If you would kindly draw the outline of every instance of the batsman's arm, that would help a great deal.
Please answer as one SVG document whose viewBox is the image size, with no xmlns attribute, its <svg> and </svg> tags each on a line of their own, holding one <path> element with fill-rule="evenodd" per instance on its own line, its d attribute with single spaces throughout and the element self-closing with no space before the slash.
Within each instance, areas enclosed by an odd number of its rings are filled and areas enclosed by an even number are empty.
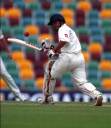
<svg viewBox="0 0 111 128">
<path fill-rule="evenodd" d="M 48 57 L 51 58 L 56 55 L 59 54 L 61 49 L 67 42 L 63 41 L 60 41 L 57 46 L 48 51 Z"/>
<path fill-rule="evenodd" d="M 63 41 L 60 41 L 56 47 L 54 49 L 53 47 L 53 51 L 56 53 L 59 53 L 61 49 L 67 42 Z"/>
</svg>

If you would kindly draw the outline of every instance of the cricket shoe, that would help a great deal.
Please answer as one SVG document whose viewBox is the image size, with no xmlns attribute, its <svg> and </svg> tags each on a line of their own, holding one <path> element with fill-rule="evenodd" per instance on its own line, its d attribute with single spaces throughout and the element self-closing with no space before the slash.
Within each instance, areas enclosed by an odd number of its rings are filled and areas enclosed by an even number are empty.
<svg viewBox="0 0 111 128">
<path fill-rule="evenodd" d="M 102 106 L 103 97 L 101 95 L 97 97 L 96 100 L 95 106 Z"/>
<path fill-rule="evenodd" d="M 39 97 L 37 101 L 39 102 L 37 103 L 46 104 L 54 104 L 54 101 L 52 96 L 50 96 L 46 98 Z"/>
</svg>

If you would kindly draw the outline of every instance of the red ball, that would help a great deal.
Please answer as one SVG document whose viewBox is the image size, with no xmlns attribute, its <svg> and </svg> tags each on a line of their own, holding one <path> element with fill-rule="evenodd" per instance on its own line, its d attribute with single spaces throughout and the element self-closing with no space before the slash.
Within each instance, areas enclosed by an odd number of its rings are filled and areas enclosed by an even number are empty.
<svg viewBox="0 0 111 128">
<path fill-rule="evenodd" d="M 28 37 L 30 35 L 29 32 L 24 32 L 24 35 Z"/>
</svg>

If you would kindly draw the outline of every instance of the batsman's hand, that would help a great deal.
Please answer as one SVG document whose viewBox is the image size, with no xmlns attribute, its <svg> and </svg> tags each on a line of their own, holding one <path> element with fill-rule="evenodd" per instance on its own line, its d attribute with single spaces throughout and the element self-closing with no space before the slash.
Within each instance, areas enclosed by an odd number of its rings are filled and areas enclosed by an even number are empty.
<svg viewBox="0 0 111 128">
<path fill-rule="evenodd" d="M 45 50 L 45 52 L 49 50 L 54 48 L 54 46 L 47 40 L 43 40 L 42 43 L 42 48 L 44 52 Z"/>
<path fill-rule="evenodd" d="M 52 49 L 50 50 L 49 50 L 47 55 L 48 55 L 49 58 L 52 58 L 55 54 L 55 53 Z"/>
<path fill-rule="evenodd" d="M 46 50 L 50 49 L 50 44 L 47 40 L 43 40 L 42 43 L 42 48 L 44 51 L 48 51 Z"/>
</svg>

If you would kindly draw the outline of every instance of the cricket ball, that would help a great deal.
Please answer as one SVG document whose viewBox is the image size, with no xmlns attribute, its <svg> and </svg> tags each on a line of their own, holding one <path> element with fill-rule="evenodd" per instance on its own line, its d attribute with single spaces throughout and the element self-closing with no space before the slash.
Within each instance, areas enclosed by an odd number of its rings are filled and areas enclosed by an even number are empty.
<svg viewBox="0 0 111 128">
<path fill-rule="evenodd" d="M 28 37 L 30 35 L 29 32 L 24 32 L 24 36 Z"/>
</svg>

